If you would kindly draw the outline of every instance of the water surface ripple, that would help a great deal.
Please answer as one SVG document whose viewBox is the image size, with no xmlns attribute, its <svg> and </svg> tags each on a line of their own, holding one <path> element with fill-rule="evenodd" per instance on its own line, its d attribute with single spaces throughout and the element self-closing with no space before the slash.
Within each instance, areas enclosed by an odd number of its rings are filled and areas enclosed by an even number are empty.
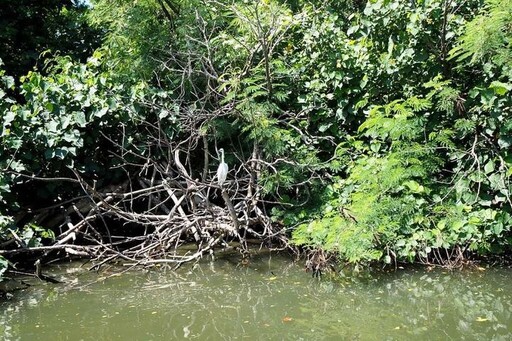
<svg viewBox="0 0 512 341">
<path fill-rule="evenodd" d="M 356 277 L 347 275 L 340 280 L 316 279 L 305 273 L 301 263 L 294 263 L 288 257 L 261 252 L 246 266 L 241 265 L 237 256 L 230 256 L 180 269 L 176 272 L 161 269 L 127 272 L 120 276 L 109 276 L 121 270 L 115 268 L 99 273 L 89 272 L 77 263 L 55 266 L 48 271 L 67 282 L 61 285 L 39 283 L 16 293 L 13 298 L 0 303 L 0 333 L 4 340 L 227 340 L 512 340 L 512 270 L 499 268 L 461 271 L 414 269 Z"/>
</svg>

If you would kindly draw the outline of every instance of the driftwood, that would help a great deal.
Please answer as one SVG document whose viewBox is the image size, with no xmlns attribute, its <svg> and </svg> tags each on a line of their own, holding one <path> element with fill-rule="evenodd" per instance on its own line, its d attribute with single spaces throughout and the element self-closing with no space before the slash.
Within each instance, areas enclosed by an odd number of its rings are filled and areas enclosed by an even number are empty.
<svg viewBox="0 0 512 341">
<path fill-rule="evenodd" d="M 172 263 L 177 265 L 198 259 L 218 248 L 227 247 L 229 242 L 237 241 L 242 255 L 246 250 L 246 238 L 255 237 L 263 241 L 267 239 L 279 239 L 284 241 L 284 235 L 280 228 L 272 224 L 269 218 L 259 206 L 259 190 L 255 185 L 254 174 L 249 173 L 234 180 L 228 180 L 220 188 L 212 177 L 203 180 L 193 179 L 182 163 L 179 149 L 175 149 L 173 159 L 164 166 L 147 159 L 139 173 L 121 185 L 97 189 L 94 184 L 84 179 L 78 171 L 70 169 L 74 177 L 66 180 L 80 186 L 82 193 L 57 212 L 49 209 L 42 214 L 35 212 L 34 219 L 37 223 L 57 231 L 55 239 L 49 245 L 30 247 L 20 243 L 20 239 L 13 230 L 13 242 L 3 244 L 11 246 L 0 250 L 0 255 L 9 257 L 25 253 L 40 257 L 57 252 L 68 257 L 86 257 L 96 259 L 98 265 L 120 259 L 134 264 L 149 265 L 160 263 Z M 179 246 L 191 242 L 196 244 L 195 251 L 181 252 Z M 242 169 L 258 164 L 252 158 Z M 130 226 L 126 233 L 118 233 L 124 226 Z M 117 225 L 115 234 L 111 233 L 111 225 Z M 41 179 L 25 176 L 30 180 L 37 181 Z"/>
</svg>

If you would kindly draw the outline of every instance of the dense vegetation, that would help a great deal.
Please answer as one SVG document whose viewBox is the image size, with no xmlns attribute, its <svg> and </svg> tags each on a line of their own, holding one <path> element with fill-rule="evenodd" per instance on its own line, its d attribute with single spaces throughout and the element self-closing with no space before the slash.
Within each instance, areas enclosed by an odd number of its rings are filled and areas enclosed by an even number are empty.
<svg viewBox="0 0 512 341">
<path fill-rule="evenodd" d="M 0 57 L 4 63 L 9 75 L 17 79 L 36 67 L 43 67 L 44 58 L 38 58 L 42 54 L 49 53 L 72 56 L 76 60 L 85 62 L 95 48 L 100 46 L 101 31 L 93 28 L 87 23 L 86 15 L 89 8 L 80 1 L 64 0 L 20 0 L 16 1 L 4 0 L 0 9 L 0 21 L 2 25 L 0 32 Z"/>
<path fill-rule="evenodd" d="M 325 253 L 353 263 L 411 261 L 447 264 L 457 264 L 471 254 L 502 254 L 510 251 L 512 146 L 511 96 L 512 84 L 512 2 L 506 0 L 468 1 L 438 0 L 392 1 L 241 0 L 195 1 L 143 0 L 137 2 L 97 0 L 87 12 L 90 35 L 84 46 L 92 46 L 103 31 L 102 45 L 84 62 L 79 56 L 82 50 L 65 49 L 71 56 L 44 56 L 46 68 L 15 79 L 21 67 L 8 64 L 2 72 L 1 110 L 0 241 L 0 271 L 6 270 L 8 258 L 23 251 L 58 252 L 107 258 L 168 257 L 165 253 L 189 239 L 198 242 L 198 256 L 229 239 L 243 240 L 250 235 L 267 240 L 289 238 L 290 243 L 315 250 L 313 263 L 321 262 Z M 223 147 L 231 170 L 226 185 L 218 187 L 213 180 L 218 161 L 216 149 Z M 146 236 L 141 253 L 124 252 L 142 239 Z M 26 63 L 25 52 L 19 52 L 19 63 Z M 110 232 L 126 237 L 119 242 Z M 81 16 L 76 17 L 78 26 L 85 25 Z M 222 221 L 210 229 L 208 221 Z M 177 209 L 179 220 L 170 220 Z M 117 221 L 115 232 L 107 228 Z M 78 248 L 93 244 L 96 248 Z"/>
</svg>

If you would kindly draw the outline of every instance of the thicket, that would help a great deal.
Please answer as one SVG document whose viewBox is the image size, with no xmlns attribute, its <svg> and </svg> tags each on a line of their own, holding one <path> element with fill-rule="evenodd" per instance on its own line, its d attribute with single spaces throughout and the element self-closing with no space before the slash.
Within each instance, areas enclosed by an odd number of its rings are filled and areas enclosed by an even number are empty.
<svg viewBox="0 0 512 341">
<path fill-rule="evenodd" d="M 58 54 L 71 56 L 75 60 L 84 62 L 101 43 L 101 30 L 94 29 L 87 21 L 88 6 L 81 0 L 4 0 L 0 9 L 0 19 L 2 27 L 0 31 L 0 58 L 4 63 L 9 75 L 17 79 L 33 69 L 43 67 L 45 60 L 44 55 Z"/>
<path fill-rule="evenodd" d="M 65 57 L 55 57 L 43 74 L 29 71 L 18 88 L 10 75 L 2 74 L 1 113 L 0 241 L 0 271 L 4 271 L 10 258 L 33 251 L 38 258 L 51 252 L 108 259 L 122 258 L 143 264 L 190 261 L 234 239 L 243 242 L 251 236 L 266 240 L 280 239 L 315 251 L 309 263 L 314 268 L 325 260 L 325 253 L 353 263 L 412 261 L 455 265 L 471 254 L 505 254 L 510 248 L 511 203 L 509 178 L 512 173 L 511 69 L 512 3 L 506 0 L 470 1 L 435 0 L 429 1 L 194 1 L 146 0 L 137 2 L 97 0 L 89 11 L 89 22 L 106 33 L 102 46 L 84 64 Z M 224 186 L 214 182 L 219 147 L 224 149 L 231 170 Z M 190 239 L 198 244 L 197 252 L 189 255 L 176 254 L 177 247 Z M 11 93 L 23 95 L 23 102 L 10 98 Z"/>
</svg>

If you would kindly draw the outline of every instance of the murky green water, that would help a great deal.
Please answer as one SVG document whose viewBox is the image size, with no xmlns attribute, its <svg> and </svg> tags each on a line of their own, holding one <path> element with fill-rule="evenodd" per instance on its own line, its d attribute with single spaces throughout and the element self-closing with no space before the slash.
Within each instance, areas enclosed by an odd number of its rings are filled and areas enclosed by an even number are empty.
<svg viewBox="0 0 512 341">
<path fill-rule="evenodd" d="M 162 269 L 145 272 L 138 271 L 125 273 L 121 276 L 103 279 L 115 270 L 96 274 L 72 265 L 63 265 L 47 270 L 70 283 L 53 285 L 44 283 L 16 293 L 14 298 L 0 304 L 0 333 L 6 340 L 215 340 L 512 340 L 512 269 L 492 269 L 459 272 L 415 270 L 401 270 L 368 278 L 347 278 L 340 282 L 314 279 L 303 271 L 302 264 L 294 264 L 288 257 L 264 254 L 251 260 L 248 266 L 237 265 L 237 259 L 220 259 L 173 272 Z"/>
</svg>

